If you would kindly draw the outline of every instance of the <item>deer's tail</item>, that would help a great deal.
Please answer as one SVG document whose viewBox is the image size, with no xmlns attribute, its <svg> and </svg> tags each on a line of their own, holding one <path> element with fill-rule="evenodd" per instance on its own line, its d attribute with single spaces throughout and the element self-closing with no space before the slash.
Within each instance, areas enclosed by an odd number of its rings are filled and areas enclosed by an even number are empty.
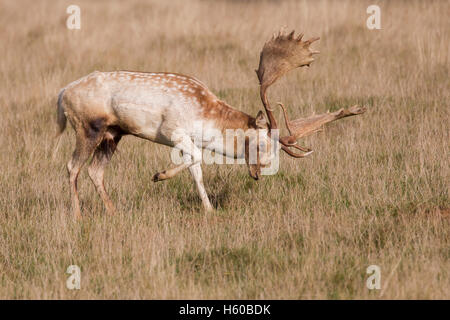
<svg viewBox="0 0 450 320">
<path fill-rule="evenodd" d="M 59 94 L 58 96 L 57 105 L 57 124 L 58 126 L 56 136 L 55 135 L 56 141 L 55 147 L 54 149 L 52 158 L 55 159 L 55 157 L 59 147 L 61 138 L 67 124 L 67 118 L 65 114 L 63 103 L 63 97 L 65 90 L 66 89 L 62 89 Z"/>
</svg>

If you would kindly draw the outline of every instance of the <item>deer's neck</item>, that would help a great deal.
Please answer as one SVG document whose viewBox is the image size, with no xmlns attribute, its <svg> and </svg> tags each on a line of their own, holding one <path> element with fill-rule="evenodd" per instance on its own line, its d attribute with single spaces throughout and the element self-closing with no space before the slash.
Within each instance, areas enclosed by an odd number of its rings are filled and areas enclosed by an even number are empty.
<svg viewBox="0 0 450 320">
<path fill-rule="evenodd" d="M 203 114 L 202 114 L 205 119 L 209 119 L 214 120 L 218 129 L 223 132 L 228 129 L 239 129 L 246 130 L 253 127 L 256 119 L 249 115 L 230 106 L 224 102 L 219 100 L 215 100 L 206 105 L 203 109 Z"/>
</svg>

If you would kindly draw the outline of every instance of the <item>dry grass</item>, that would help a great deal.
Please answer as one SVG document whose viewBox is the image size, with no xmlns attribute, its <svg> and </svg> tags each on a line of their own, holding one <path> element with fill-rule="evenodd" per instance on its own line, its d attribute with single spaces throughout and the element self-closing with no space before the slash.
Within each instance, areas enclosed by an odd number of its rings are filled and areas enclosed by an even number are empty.
<svg viewBox="0 0 450 320">
<path fill-rule="evenodd" d="M 380 298 L 380 291 L 370 291 L 365 287 L 367 265 L 376 264 L 381 267 L 383 298 L 450 298 L 449 133 L 449 1 L 376 1 L 382 8 L 382 30 L 372 32 L 365 27 L 366 9 L 374 1 L 189 1 L 96 1 L 77 1 L 82 11 L 82 30 L 72 31 L 65 29 L 66 8 L 73 1 L 10 1 L 1 1 L 0 94 L 0 146 L 0 298 L 128 298 L 338 298 Z M 272 101 L 282 100 L 289 106 L 292 118 L 359 102 L 369 107 L 368 113 L 330 125 L 326 131 L 304 141 L 317 151 L 307 160 L 294 160 L 282 155 L 280 172 L 254 183 L 243 166 L 204 166 L 205 185 L 218 211 L 205 215 L 188 171 L 165 183 L 152 184 L 151 175 L 169 166 L 169 148 L 131 137 L 124 138 L 107 172 L 106 184 L 121 214 L 108 217 L 84 170 L 78 181 L 85 218 L 80 224 L 72 222 L 65 166 L 75 145 L 72 128 L 66 133 L 56 161 L 50 161 L 55 130 L 56 94 L 68 83 L 94 70 L 114 70 L 173 71 L 195 75 L 227 102 L 255 116 L 260 107 L 255 69 L 261 44 L 282 25 L 306 32 L 306 36 L 322 36 L 316 47 L 323 52 L 311 68 L 292 72 L 269 92 Z M 65 269 L 72 263 L 82 268 L 82 290 L 67 291 Z"/>
</svg>

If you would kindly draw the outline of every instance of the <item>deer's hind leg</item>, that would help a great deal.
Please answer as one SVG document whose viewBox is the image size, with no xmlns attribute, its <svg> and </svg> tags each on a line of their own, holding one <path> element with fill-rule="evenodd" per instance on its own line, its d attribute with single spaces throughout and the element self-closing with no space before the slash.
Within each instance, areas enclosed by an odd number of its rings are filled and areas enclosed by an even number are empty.
<svg viewBox="0 0 450 320">
<path fill-rule="evenodd" d="M 105 137 L 100 144 L 96 149 L 94 153 L 92 162 L 88 168 L 88 172 L 91 179 L 105 206 L 108 213 L 112 215 L 117 212 L 114 205 L 106 191 L 104 185 L 104 171 L 107 165 L 111 159 L 116 149 L 117 145 L 121 138 L 121 135 L 114 136 L 114 133 L 106 132 Z"/>
<path fill-rule="evenodd" d="M 103 121 L 93 121 L 84 125 L 77 119 L 70 119 L 76 132 L 76 146 L 71 159 L 67 165 L 70 185 L 72 209 L 75 219 L 81 219 L 81 213 L 78 193 L 77 184 L 78 175 L 82 167 L 86 162 L 103 139 L 103 136 L 106 129 L 103 125 Z"/>
</svg>

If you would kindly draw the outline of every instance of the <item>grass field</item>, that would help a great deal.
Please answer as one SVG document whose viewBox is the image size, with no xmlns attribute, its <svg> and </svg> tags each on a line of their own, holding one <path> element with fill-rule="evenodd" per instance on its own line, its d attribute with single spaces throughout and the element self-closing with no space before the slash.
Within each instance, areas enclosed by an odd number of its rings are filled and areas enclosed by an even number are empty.
<svg viewBox="0 0 450 320">
<path fill-rule="evenodd" d="M 0 6 L 0 147 L 0 299 L 89 299 L 93 298 L 156 299 L 233 299 L 374 299 L 450 299 L 449 105 L 450 28 L 449 1 L 75 1 L 1 1 Z M 85 170 L 78 178 L 84 218 L 82 222 L 72 221 L 66 166 L 74 147 L 73 129 L 67 130 L 55 161 L 51 159 L 56 129 L 56 98 L 61 87 L 95 70 L 171 71 L 193 75 L 207 84 L 222 100 L 254 116 L 261 108 L 255 71 L 263 43 L 282 26 L 304 32 L 306 37 L 321 36 L 314 47 L 322 52 L 310 67 L 291 72 L 270 89 L 269 100 L 286 102 L 292 119 L 359 103 L 369 108 L 365 115 L 341 120 L 328 126 L 325 131 L 301 141 L 316 151 L 310 158 L 298 160 L 282 155 L 279 173 L 253 182 L 244 165 L 204 165 L 204 184 L 217 211 L 205 214 L 188 170 L 168 182 L 152 183 L 152 175 L 170 166 L 170 148 L 132 137 L 123 138 L 106 174 L 106 186 L 120 214 L 108 216 Z M 66 289 L 66 268 L 73 264 L 81 267 L 81 290 Z M 67 6 L 77 3 L 81 9 L 81 30 L 66 29 Z M 381 7 L 381 30 L 368 30 L 366 7 L 375 3 Z M 366 268 L 373 264 L 381 267 L 381 290 L 368 290 Z"/>
</svg>

